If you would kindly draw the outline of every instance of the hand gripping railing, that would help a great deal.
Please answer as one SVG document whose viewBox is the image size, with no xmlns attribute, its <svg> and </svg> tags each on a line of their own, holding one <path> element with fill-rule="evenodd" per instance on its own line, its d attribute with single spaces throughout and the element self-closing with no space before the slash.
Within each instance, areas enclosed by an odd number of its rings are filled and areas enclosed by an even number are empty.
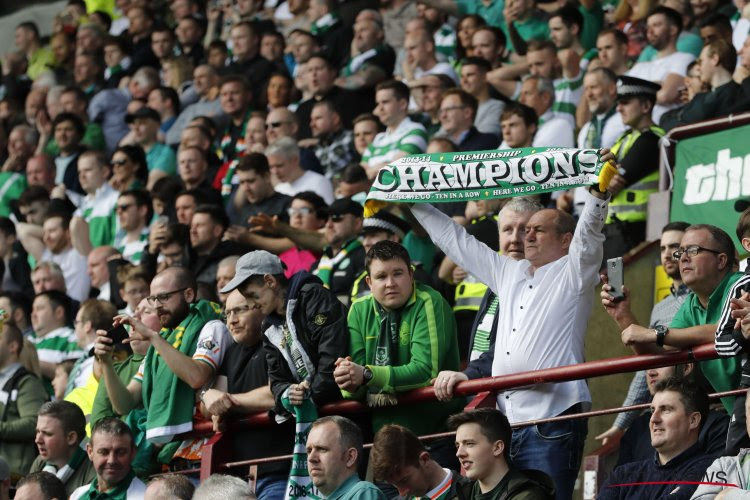
<svg viewBox="0 0 750 500">
<path fill-rule="evenodd" d="M 456 385 L 454 392 L 457 396 L 477 395 L 465 409 L 494 405 L 497 392 L 509 389 L 515 389 L 543 383 L 554 383 L 636 371 L 646 369 L 719 358 L 713 344 L 705 344 L 694 348 L 657 354 L 634 355 L 591 361 L 573 365 L 465 381 Z M 211 436 L 204 447 L 200 471 L 201 480 L 211 474 L 232 468 L 289 459 L 290 456 L 273 457 L 233 462 L 226 446 L 218 446 L 222 441 L 223 433 L 214 434 L 211 422 L 196 422 L 191 436 Z M 275 425 L 266 411 L 227 422 L 227 432 L 262 426 Z M 359 413 L 370 411 L 368 407 L 356 401 L 342 401 L 325 405 L 319 408 L 320 415 Z M 615 408 L 516 423 L 512 427 L 520 427 L 555 421 L 614 413 L 631 409 Z M 433 387 L 425 387 L 410 391 L 399 396 L 399 404 L 411 404 L 436 400 Z M 426 439 L 447 436 L 449 433 L 421 437 Z"/>
</svg>

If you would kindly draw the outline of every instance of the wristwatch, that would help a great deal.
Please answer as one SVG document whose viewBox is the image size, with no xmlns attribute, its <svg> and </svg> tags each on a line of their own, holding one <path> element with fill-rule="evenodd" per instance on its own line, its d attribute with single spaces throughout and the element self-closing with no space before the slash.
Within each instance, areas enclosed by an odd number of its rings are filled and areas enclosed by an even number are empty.
<svg viewBox="0 0 750 500">
<path fill-rule="evenodd" d="M 656 333 L 656 345 L 660 346 L 664 346 L 664 341 L 666 336 L 669 331 L 668 327 L 664 325 L 657 325 L 654 329 Z"/>
<path fill-rule="evenodd" d="M 373 372 L 372 371 L 369 367 L 365 366 L 363 370 L 363 380 L 364 384 L 368 383 L 372 380 L 373 376 Z"/>
</svg>

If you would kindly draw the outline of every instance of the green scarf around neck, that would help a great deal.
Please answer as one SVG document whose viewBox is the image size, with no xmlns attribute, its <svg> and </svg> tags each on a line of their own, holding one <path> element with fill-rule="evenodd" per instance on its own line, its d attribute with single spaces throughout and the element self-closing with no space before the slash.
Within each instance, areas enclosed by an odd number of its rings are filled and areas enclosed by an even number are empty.
<svg viewBox="0 0 750 500">
<path fill-rule="evenodd" d="M 146 439 L 155 444 L 167 444 L 177 435 L 192 430 L 195 390 L 178 378 L 152 346 L 146 355 L 142 389 L 144 407 L 148 410 L 146 422 Z M 159 335 L 186 356 L 192 357 L 197 347 L 197 340 L 204 325 L 211 320 L 219 320 L 221 316 L 221 307 L 217 304 L 204 299 L 190 305 L 189 313 L 175 329 L 162 328 Z M 170 443 L 176 447 L 180 443 Z"/>
<path fill-rule="evenodd" d="M 390 366 L 398 353 L 399 333 L 401 321 L 401 311 L 386 310 L 377 301 L 373 301 L 380 317 L 380 327 L 377 338 L 375 354 L 372 364 L 376 366 Z M 368 387 L 367 400 L 368 406 L 373 407 L 394 406 L 398 402 L 395 394 L 381 391 L 373 392 L 373 389 Z"/>
<path fill-rule="evenodd" d="M 312 273 L 322 280 L 325 287 L 330 289 L 333 275 L 334 269 L 348 257 L 348 255 L 358 248 L 362 246 L 360 241 L 355 238 L 344 245 L 344 246 L 334 257 L 329 257 L 325 254 L 321 257 L 316 270 Z"/>
</svg>

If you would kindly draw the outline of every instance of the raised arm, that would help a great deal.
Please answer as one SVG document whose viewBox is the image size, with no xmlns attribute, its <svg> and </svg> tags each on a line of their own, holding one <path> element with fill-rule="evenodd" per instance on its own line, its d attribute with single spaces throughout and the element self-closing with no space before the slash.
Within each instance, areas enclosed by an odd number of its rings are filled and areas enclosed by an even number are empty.
<svg viewBox="0 0 750 500">
<path fill-rule="evenodd" d="M 416 204 L 411 207 L 411 212 L 433 241 L 450 259 L 467 272 L 475 276 L 483 283 L 487 285 L 497 294 L 502 281 L 501 276 L 510 259 L 495 252 L 490 248 L 467 233 L 465 229 L 430 204 Z"/>
</svg>

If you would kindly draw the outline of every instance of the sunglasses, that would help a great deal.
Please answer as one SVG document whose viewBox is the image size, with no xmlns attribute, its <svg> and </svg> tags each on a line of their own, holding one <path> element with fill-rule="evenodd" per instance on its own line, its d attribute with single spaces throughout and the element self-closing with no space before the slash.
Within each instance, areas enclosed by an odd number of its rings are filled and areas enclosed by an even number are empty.
<svg viewBox="0 0 750 500">
<path fill-rule="evenodd" d="M 287 123 L 290 123 L 288 122 L 283 121 L 279 122 L 274 122 L 266 123 L 265 125 L 267 129 L 270 128 L 278 128 Z"/>
<path fill-rule="evenodd" d="M 121 205 L 117 205 L 115 208 L 115 211 L 118 212 L 122 212 L 127 211 L 131 206 L 132 208 L 133 204 L 125 204 Z"/>
<path fill-rule="evenodd" d="M 119 160 L 113 160 L 111 163 L 112 166 L 122 166 L 128 163 L 128 160 L 126 159 L 123 159 Z"/>
<path fill-rule="evenodd" d="M 344 219 L 344 215 L 340 215 L 339 214 L 335 215 L 330 215 L 330 217 L 329 217 L 332 222 L 339 222 L 343 220 Z"/>
</svg>

